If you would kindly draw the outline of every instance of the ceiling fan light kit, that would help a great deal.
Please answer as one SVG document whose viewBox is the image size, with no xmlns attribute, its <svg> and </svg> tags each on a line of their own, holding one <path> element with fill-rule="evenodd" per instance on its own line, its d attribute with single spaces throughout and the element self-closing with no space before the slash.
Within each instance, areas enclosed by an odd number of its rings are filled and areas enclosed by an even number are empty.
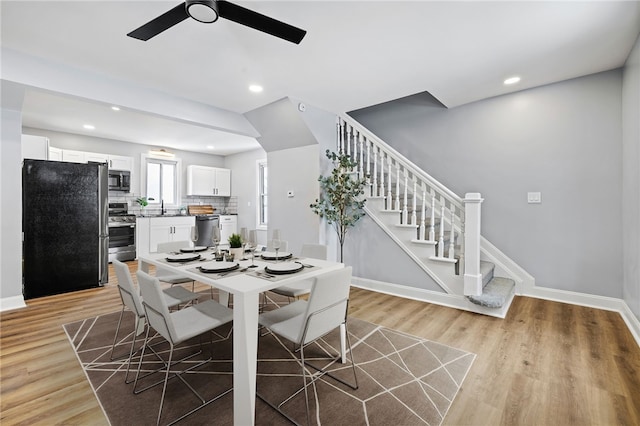
<svg viewBox="0 0 640 426">
<path fill-rule="evenodd" d="M 217 4 L 214 0 L 186 0 L 185 2 L 186 8 L 188 15 L 197 21 L 204 23 L 212 23 L 216 21 L 219 16 Z"/>
<path fill-rule="evenodd" d="M 306 31 L 262 14 L 224 0 L 186 0 L 186 1 L 127 34 L 127 36 L 141 40 L 146 41 L 190 17 L 197 21 L 205 23 L 213 23 L 220 17 L 274 36 L 296 44 L 300 43 L 306 34 Z"/>
</svg>

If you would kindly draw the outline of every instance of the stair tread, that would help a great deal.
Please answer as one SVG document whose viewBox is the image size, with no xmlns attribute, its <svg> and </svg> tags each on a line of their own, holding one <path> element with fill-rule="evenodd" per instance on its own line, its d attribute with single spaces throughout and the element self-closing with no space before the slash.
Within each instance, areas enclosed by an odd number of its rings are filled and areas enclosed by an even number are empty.
<svg viewBox="0 0 640 426">
<path fill-rule="evenodd" d="M 484 288 L 482 294 L 477 296 L 467 296 L 468 300 L 479 305 L 490 308 L 500 308 L 505 304 L 509 297 L 515 286 L 515 281 L 509 278 L 499 277 L 494 277 Z"/>
</svg>

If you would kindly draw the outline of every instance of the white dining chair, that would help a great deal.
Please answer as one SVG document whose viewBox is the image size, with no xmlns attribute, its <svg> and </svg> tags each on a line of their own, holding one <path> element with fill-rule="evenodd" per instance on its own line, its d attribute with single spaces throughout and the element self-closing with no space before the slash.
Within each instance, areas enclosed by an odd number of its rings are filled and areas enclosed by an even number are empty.
<svg viewBox="0 0 640 426">
<path fill-rule="evenodd" d="M 307 419 L 307 424 L 310 424 L 310 414 L 307 389 L 313 382 L 326 375 L 354 389 L 358 388 L 357 376 L 347 327 L 347 315 L 352 267 L 346 267 L 339 270 L 325 273 L 315 278 L 308 301 L 304 300 L 298 300 L 285 306 L 259 315 L 259 324 L 274 333 L 288 340 L 299 348 L 300 357 L 298 361 L 302 368 L 303 384 L 305 399 Z M 348 383 L 333 375 L 325 369 L 314 366 L 305 360 L 304 353 L 305 346 L 319 339 L 344 324 L 346 332 L 346 337 L 354 378 L 354 384 Z M 264 401 L 284 416 L 293 421 L 280 408 L 288 399 L 277 406 L 258 395 Z M 311 375 L 309 383 L 307 383 L 307 369 L 305 365 L 314 369 L 320 374 Z M 334 365 L 342 356 L 338 354 L 335 358 L 331 359 L 328 365 Z"/>
<path fill-rule="evenodd" d="M 163 387 L 157 419 L 157 424 L 160 424 L 167 386 L 171 371 L 171 378 L 176 377 L 182 381 L 200 400 L 201 404 L 176 419 L 171 421 L 170 424 L 175 423 L 231 392 L 233 388 L 228 389 L 208 400 L 204 399 L 187 381 L 183 376 L 185 372 L 190 372 L 210 361 L 211 357 L 182 371 L 176 371 L 177 362 L 172 362 L 175 346 L 180 344 L 194 337 L 204 334 L 232 321 L 233 317 L 233 311 L 213 300 L 209 300 L 171 313 L 166 302 L 158 279 L 142 271 L 138 271 L 137 275 L 142 294 L 142 298 L 148 325 L 142 352 L 139 362 L 134 385 L 134 395 L 162 383 Z M 163 366 L 154 372 L 164 372 L 164 379 L 140 390 L 136 390 L 144 356 L 149 344 L 149 335 L 152 328 L 169 343 L 170 348 L 167 361 L 163 359 L 157 352 L 152 351 L 161 361 Z"/>
<path fill-rule="evenodd" d="M 191 292 L 195 290 L 195 280 L 188 277 L 173 273 L 160 267 L 156 267 L 156 276 L 160 281 L 174 285 L 183 284 L 191 282 L 192 286 Z M 190 247 L 191 243 L 188 241 L 174 241 L 170 242 L 158 243 L 157 248 L 157 252 L 162 253 L 178 252 L 181 248 Z"/>
<path fill-rule="evenodd" d="M 292 299 L 297 299 L 302 296 L 310 293 L 313 282 L 313 279 L 305 279 L 269 290 L 277 294 L 288 297 L 289 301 Z M 305 243 L 302 247 L 300 254 L 301 257 L 306 258 L 311 258 L 325 260 L 327 259 L 327 245 Z"/>
<path fill-rule="evenodd" d="M 120 261 L 114 259 L 112 263 L 118 283 L 118 288 L 122 302 L 122 307 L 115 333 L 110 355 L 110 360 L 114 359 L 113 355 L 125 310 L 128 309 L 135 315 L 135 318 L 130 349 L 125 378 L 125 383 L 130 383 L 128 376 L 130 369 L 131 360 L 133 356 L 136 337 L 143 333 L 145 328 L 146 322 L 145 314 L 139 289 L 135 287 L 131 274 L 127 265 Z M 198 295 L 185 289 L 180 286 L 165 289 L 162 291 L 165 302 L 170 309 L 197 300 Z"/>
</svg>

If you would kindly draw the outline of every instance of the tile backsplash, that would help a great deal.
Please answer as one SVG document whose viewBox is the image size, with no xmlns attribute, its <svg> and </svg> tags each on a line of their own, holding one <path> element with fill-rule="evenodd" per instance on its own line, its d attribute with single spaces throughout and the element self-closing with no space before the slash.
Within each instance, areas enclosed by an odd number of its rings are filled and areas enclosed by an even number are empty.
<svg viewBox="0 0 640 426">
<path fill-rule="evenodd" d="M 238 214 L 238 201 L 236 196 L 229 197 L 193 197 L 183 198 L 180 206 L 186 209 L 188 205 L 212 205 L 216 214 Z M 109 202 L 127 202 L 129 213 L 136 214 L 140 214 L 140 207 L 136 201 L 138 195 L 126 194 L 118 194 L 113 192 L 109 194 Z M 144 209 L 146 214 L 160 214 L 160 208 L 155 206 L 148 206 Z M 167 208 L 167 214 L 179 214 L 180 208 Z"/>
</svg>

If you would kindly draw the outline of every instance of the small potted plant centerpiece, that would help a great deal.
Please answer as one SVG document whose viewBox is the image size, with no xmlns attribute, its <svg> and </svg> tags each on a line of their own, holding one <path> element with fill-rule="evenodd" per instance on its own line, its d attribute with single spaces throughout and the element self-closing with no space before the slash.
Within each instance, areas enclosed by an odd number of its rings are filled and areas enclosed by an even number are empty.
<svg viewBox="0 0 640 426">
<path fill-rule="evenodd" d="M 228 240 L 230 247 L 230 254 L 233 254 L 235 259 L 239 260 L 242 259 L 244 252 L 243 254 L 242 240 L 241 235 L 234 233 L 229 236 Z"/>
<path fill-rule="evenodd" d="M 146 197 L 139 197 L 141 198 L 137 198 L 136 201 L 139 204 L 140 208 L 140 213 L 143 217 L 144 215 L 145 208 L 148 204 L 148 201 Z"/>
</svg>

